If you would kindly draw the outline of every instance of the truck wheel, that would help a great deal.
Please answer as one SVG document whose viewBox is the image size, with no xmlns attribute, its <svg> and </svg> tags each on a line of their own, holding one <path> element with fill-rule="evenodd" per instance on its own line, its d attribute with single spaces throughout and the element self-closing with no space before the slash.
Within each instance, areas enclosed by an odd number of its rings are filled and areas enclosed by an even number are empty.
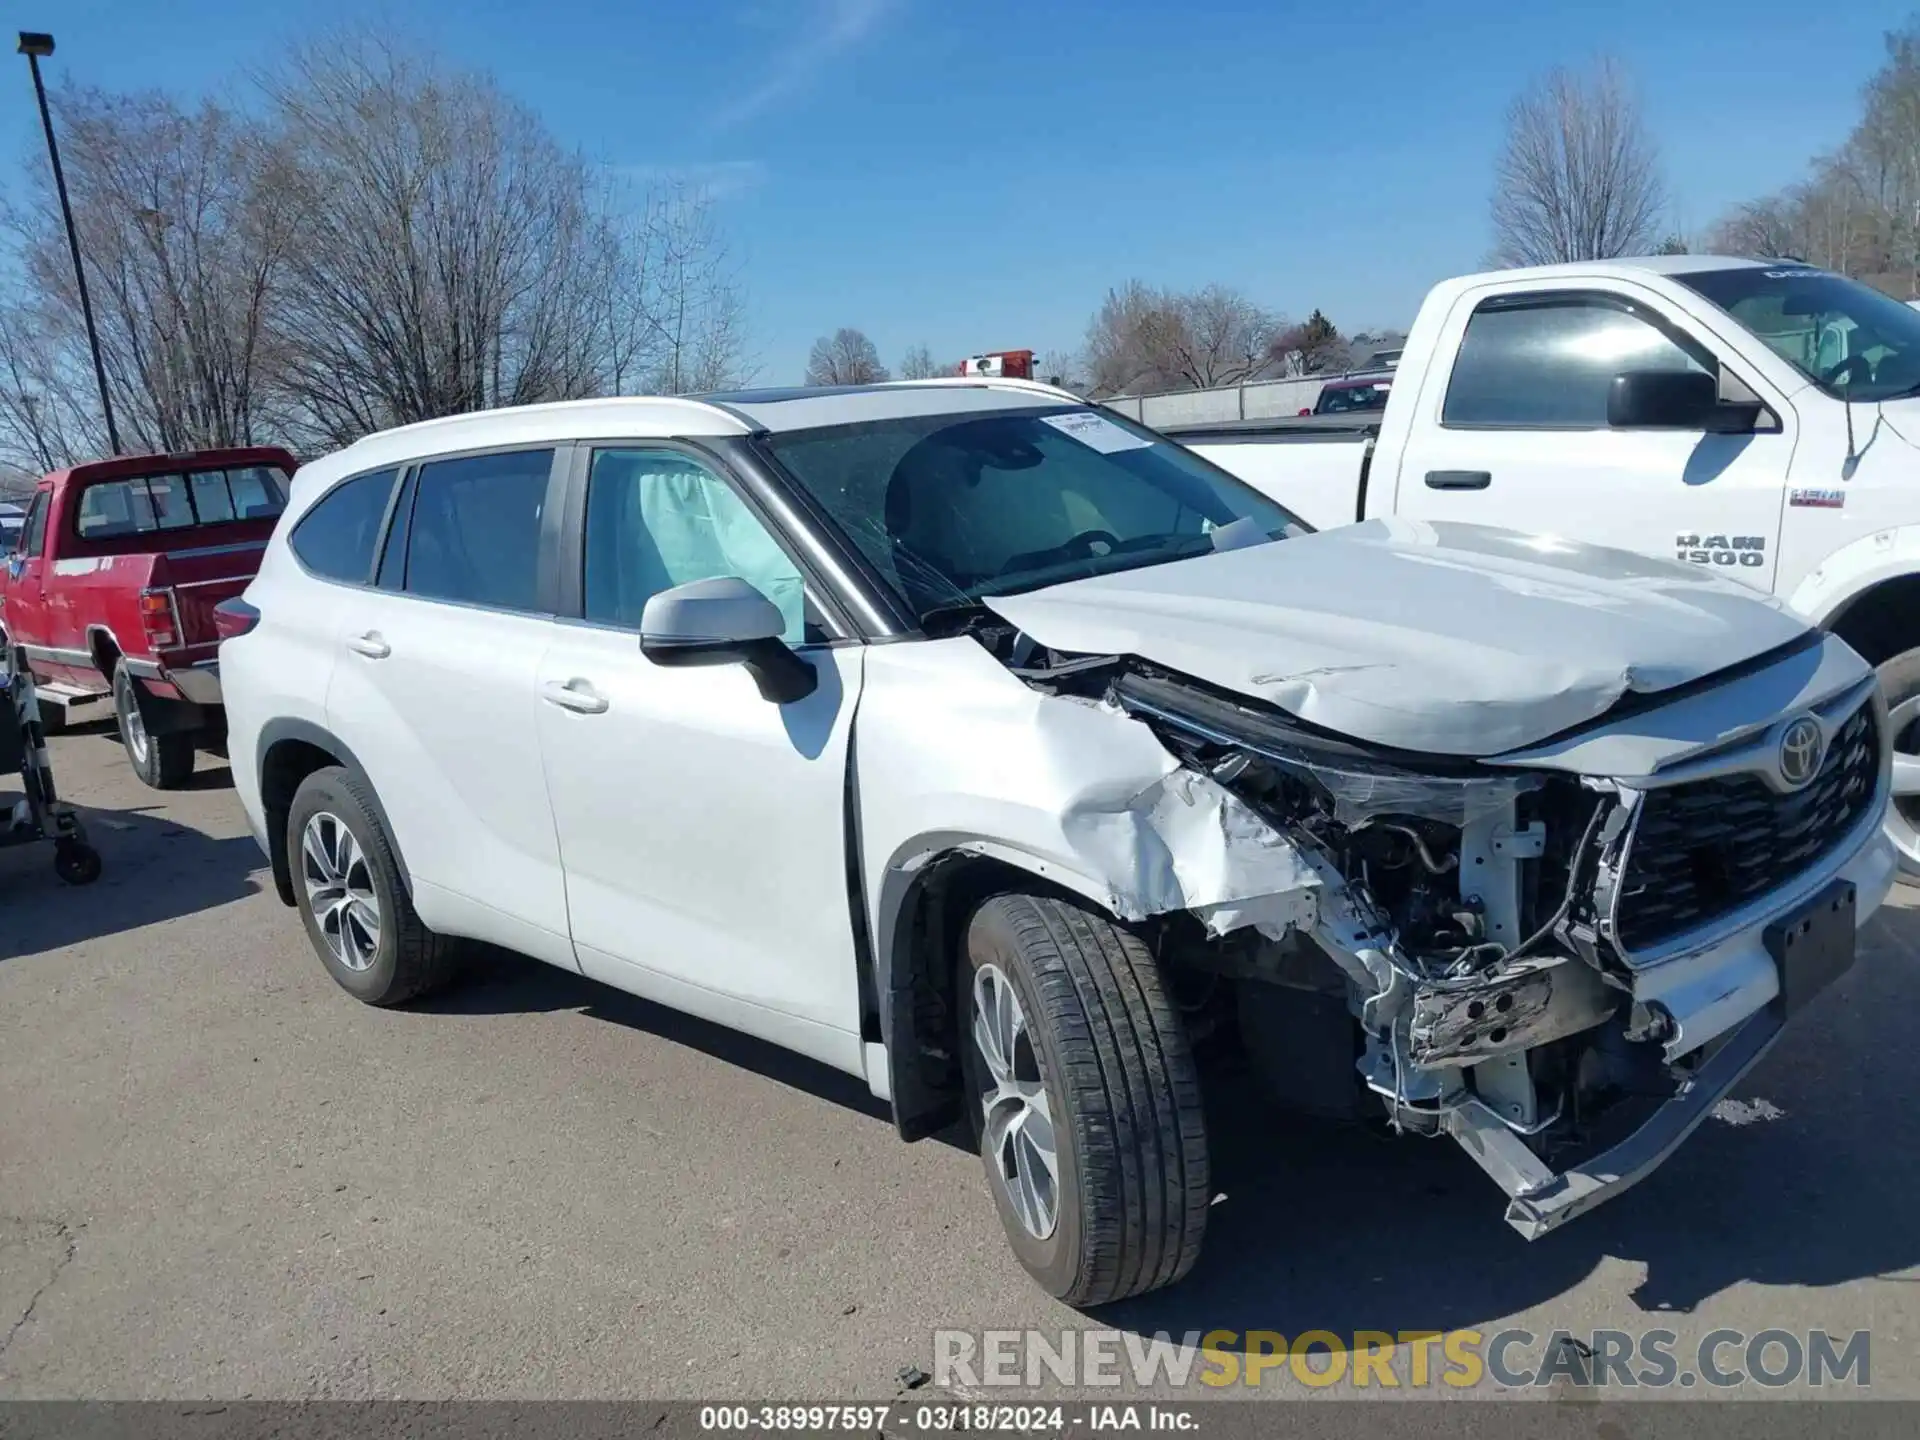
<svg viewBox="0 0 1920 1440">
<path fill-rule="evenodd" d="M 310 774 L 298 787 L 288 812 L 286 842 L 294 872 L 296 900 L 311 942 L 328 972 L 342 988 L 369 1005 L 395 1006 L 445 987 L 456 975 L 461 951 L 458 941 L 435 934 L 422 923 L 401 880 L 390 844 L 362 781 L 342 767 L 327 767 Z"/>
<path fill-rule="evenodd" d="M 1897 851 L 1899 882 L 1910 888 L 1920 889 L 1920 647 L 1893 656 L 1877 668 L 1889 712 L 1889 724 L 1893 750 L 1892 797 L 1885 828 Z"/>
<path fill-rule="evenodd" d="M 1019 1261 L 1047 1292 L 1073 1306 L 1098 1305 L 1167 1286 L 1187 1274 L 1199 1254 L 1209 1209 L 1208 1154 L 1198 1075 L 1184 1031 L 1151 952 L 1138 938 L 1108 919 L 1061 899 L 1008 893 L 985 901 L 971 918 L 958 975 L 968 1033 L 962 1045 L 971 1121 L 1002 1222 Z"/>
<path fill-rule="evenodd" d="M 193 773 L 195 757 L 192 733 L 153 733 L 147 728 L 145 711 L 137 683 L 125 666 L 116 666 L 113 678 L 113 696 L 119 732 L 134 772 L 148 786 L 159 789 L 174 789 L 184 785 Z"/>
</svg>

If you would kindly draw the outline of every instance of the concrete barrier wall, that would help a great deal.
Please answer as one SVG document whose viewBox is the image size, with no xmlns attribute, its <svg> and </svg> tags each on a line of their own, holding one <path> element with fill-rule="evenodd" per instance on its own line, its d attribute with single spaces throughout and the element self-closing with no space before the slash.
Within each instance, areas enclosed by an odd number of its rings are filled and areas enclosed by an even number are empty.
<svg viewBox="0 0 1920 1440">
<path fill-rule="evenodd" d="M 1142 396 L 1115 397 L 1100 403 L 1152 427 L 1204 424 L 1244 419 L 1292 418 L 1316 403 L 1326 377 L 1315 377 L 1256 382 L 1239 386 Z"/>
</svg>

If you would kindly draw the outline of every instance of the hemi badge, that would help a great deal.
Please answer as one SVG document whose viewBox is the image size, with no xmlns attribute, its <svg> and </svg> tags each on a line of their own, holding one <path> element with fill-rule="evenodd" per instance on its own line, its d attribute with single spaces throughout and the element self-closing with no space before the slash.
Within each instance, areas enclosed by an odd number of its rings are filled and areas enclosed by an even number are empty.
<svg viewBox="0 0 1920 1440">
<path fill-rule="evenodd" d="M 1845 508 L 1845 494 L 1844 490 L 1803 488 L 1790 490 L 1789 503 L 1791 507 L 1837 509 Z"/>
</svg>

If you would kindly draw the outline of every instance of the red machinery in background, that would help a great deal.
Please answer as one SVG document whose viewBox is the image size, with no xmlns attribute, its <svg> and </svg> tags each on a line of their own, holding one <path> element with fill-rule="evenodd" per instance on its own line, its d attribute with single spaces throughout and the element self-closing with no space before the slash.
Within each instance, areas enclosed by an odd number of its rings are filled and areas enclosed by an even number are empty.
<svg viewBox="0 0 1920 1440">
<path fill-rule="evenodd" d="M 1033 379 L 1034 350 L 1025 349 L 988 353 L 967 358 L 960 363 L 957 371 L 958 375 L 971 377 Z"/>
</svg>

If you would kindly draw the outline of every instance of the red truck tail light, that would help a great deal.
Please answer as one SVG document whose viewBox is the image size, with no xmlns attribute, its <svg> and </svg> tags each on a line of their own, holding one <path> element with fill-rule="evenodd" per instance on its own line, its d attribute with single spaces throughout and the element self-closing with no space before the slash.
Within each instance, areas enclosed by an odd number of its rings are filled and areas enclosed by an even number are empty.
<svg viewBox="0 0 1920 1440">
<path fill-rule="evenodd" d="M 221 641 L 239 637 L 252 631 L 258 624 L 261 618 L 260 610 L 241 597 L 233 597 L 221 602 L 214 607 L 213 620 L 216 633 Z"/>
<path fill-rule="evenodd" d="M 170 648 L 180 643 L 180 629 L 171 595 L 168 590 L 150 588 L 141 590 L 137 601 L 143 634 L 151 650 Z"/>
</svg>

